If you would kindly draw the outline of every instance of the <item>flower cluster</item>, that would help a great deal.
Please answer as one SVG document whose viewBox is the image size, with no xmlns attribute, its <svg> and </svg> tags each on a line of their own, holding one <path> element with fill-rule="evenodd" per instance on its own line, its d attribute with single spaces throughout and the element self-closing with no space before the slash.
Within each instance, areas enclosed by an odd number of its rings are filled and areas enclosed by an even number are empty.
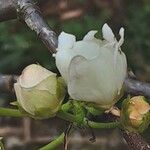
<svg viewBox="0 0 150 150">
<path fill-rule="evenodd" d="M 59 109 L 65 96 L 65 83 L 67 86 L 68 92 L 72 99 L 82 101 L 86 103 L 91 106 L 95 106 L 99 108 L 108 109 L 115 104 L 118 99 L 122 96 L 123 86 L 124 81 L 126 76 L 127 64 L 125 55 L 120 48 L 124 41 L 124 30 L 122 27 L 119 32 L 120 38 L 118 42 L 108 24 L 104 24 L 102 28 L 103 40 L 98 39 L 93 36 L 98 32 L 96 31 L 89 31 L 81 41 L 76 41 L 75 35 L 68 34 L 64 32 L 61 33 L 58 38 L 58 45 L 57 52 L 55 55 L 56 61 L 56 65 L 62 76 L 65 82 L 56 77 L 56 74 L 38 65 L 33 64 L 28 66 L 23 70 L 22 75 L 18 79 L 14 86 L 17 98 L 20 108 L 21 108 L 35 118 L 47 118 L 55 115 Z"/>
</svg>

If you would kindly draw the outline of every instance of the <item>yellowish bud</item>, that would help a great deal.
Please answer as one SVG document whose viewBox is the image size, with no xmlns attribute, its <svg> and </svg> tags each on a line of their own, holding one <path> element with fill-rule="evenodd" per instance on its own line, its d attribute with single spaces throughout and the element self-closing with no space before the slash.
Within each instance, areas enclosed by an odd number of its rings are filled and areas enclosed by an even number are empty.
<svg viewBox="0 0 150 150">
<path fill-rule="evenodd" d="M 141 132 L 142 132 L 149 126 L 150 122 L 150 105 L 148 104 L 143 96 L 134 96 L 136 97 L 129 98 L 123 102 L 123 104 L 121 114 L 121 118 L 123 126 L 130 131 Z"/>
</svg>

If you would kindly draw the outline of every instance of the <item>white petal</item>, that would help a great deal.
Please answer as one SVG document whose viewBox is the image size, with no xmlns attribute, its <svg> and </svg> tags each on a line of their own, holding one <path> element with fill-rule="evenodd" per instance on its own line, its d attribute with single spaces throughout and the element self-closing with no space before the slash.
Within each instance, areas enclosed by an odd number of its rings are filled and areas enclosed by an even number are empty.
<svg viewBox="0 0 150 150">
<path fill-rule="evenodd" d="M 114 98 L 114 94 L 116 89 L 115 84 L 115 78 L 113 68 L 111 64 L 112 64 L 112 60 L 110 57 L 111 62 L 107 63 L 109 61 L 104 59 L 106 56 L 107 55 L 103 56 L 104 52 L 102 57 L 100 54 L 97 58 L 96 58 L 92 60 L 89 60 L 82 56 L 78 55 L 72 58 L 69 68 L 69 78 L 68 91 L 70 95 L 73 99 L 85 101 L 90 102 L 94 102 L 99 104 L 103 106 L 112 103 L 112 99 Z M 108 51 L 109 54 L 112 54 L 110 53 L 112 52 Z"/>
<path fill-rule="evenodd" d="M 102 32 L 103 36 L 104 39 L 109 42 L 114 42 L 115 41 L 115 37 L 110 27 L 105 23 L 102 28 Z"/>
<path fill-rule="evenodd" d="M 74 53 L 75 52 L 71 49 L 72 50 L 67 49 L 63 49 L 65 50 L 60 51 L 59 50 L 56 54 L 55 60 L 56 58 L 56 65 L 58 69 L 65 81 L 67 84 L 68 76 L 68 67 L 72 57 L 73 57 Z"/>
<path fill-rule="evenodd" d="M 83 40 L 88 41 L 88 40 L 92 40 L 96 37 L 93 36 L 99 31 L 93 30 L 91 31 L 90 31 L 84 36 Z"/>
<path fill-rule="evenodd" d="M 35 86 L 43 80 L 50 76 L 54 76 L 52 75 L 56 76 L 56 74 L 46 69 L 39 65 L 34 64 L 30 64 L 32 65 L 27 66 L 22 72 L 21 76 L 18 79 L 18 81 L 21 86 L 21 87 L 28 88 Z"/>
<path fill-rule="evenodd" d="M 58 49 L 56 50 L 62 50 L 60 49 L 66 48 L 71 49 L 73 46 L 76 40 L 76 37 L 74 35 L 63 32 L 61 32 L 61 33 L 58 37 Z"/>
<path fill-rule="evenodd" d="M 119 47 L 123 44 L 124 40 L 124 28 L 122 28 L 124 27 L 120 28 L 119 34 L 121 38 L 120 39 L 118 43 Z"/>
<path fill-rule="evenodd" d="M 78 55 L 74 57 L 73 57 L 70 63 L 68 70 L 69 77 L 68 90 L 69 93 L 72 98 L 78 100 L 89 101 L 86 98 L 93 95 L 90 94 L 89 96 L 89 94 L 91 91 L 89 93 L 90 87 L 88 84 L 92 79 L 87 75 L 88 71 L 88 66 L 89 68 L 88 64 L 87 59 L 82 56 Z M 93 99 L 91 98 L 90 98 L 91 100 Z"/>
</svg>

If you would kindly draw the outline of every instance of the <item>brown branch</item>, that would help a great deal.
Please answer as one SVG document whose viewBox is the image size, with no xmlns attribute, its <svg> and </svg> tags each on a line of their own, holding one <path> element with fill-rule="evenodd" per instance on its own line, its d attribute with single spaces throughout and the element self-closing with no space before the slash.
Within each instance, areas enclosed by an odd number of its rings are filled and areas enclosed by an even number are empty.
<svg viewBox="0 0 150 150">
<path fill-rule="evenodd" d="M 0 73 L 0 92 L 13 92 L 14 91 L 13 86 L 16 81 L 17 77 L 18 76 L 12 75 L 1 75 Z"/>
<path fill-rule="evenodd" d="M 18 13 L 20 17 L 20 19 L 24 20 L 25 22 L 31 30 L 35 31 L 41 40 L 46 46 L 51 53 L 55 53 L 56 52 L 57 44 L 57 37 L 54 31 L 52 31 L 44 19 L 41 12 L 39 8 L 33 1 L 34 0 L 18 0 L 17 7 Z"/>
<path fill-rule="evenodd" d="M 137 133 L 133 133 L 126 131 L 122 131 L 124 139 L 125 139 L 130 149 L 131 150 L 150 150 L 150 145 L 146 142 L 145 141 L 141 135 Z"/>
<path fill-rule="evenodd" d="M 148 98 L 150 98 L 150 84 L 148 83 L 142 82 L 134 79 L 128 78 L 125 80 L 125 90 L 127 94 L 136 95 L 142 95 Z"/>
<path fill-rule="evenodd" d="M 17 14 L 16 7 L 15 7 L 17 3 L 17 1 L 15 0 L 0 0 L 0 22 L 9 20 L 14 19 L 18 18 L 17 17 Z"/>
<path fill-rule="evenodd" d="M 40 10 L 33 0 L 0 0 L 0 21 L 4 21 L 17 18 L 17 15 L 19 19 L 24 21 L 28 26 L 31 30 L 35 31 L 38 36 L 41 40 L 46 46 L 51 53 L 55 53 L 56 52 L 57 44 L 57 37 L 54 31 L 52 31 L 44 19 Z"/>
</svg>

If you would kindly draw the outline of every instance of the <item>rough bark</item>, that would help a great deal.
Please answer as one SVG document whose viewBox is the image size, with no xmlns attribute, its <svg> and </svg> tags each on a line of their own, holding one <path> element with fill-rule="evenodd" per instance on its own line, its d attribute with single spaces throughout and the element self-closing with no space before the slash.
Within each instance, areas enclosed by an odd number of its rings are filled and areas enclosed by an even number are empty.
<svg viewBox="0 0 150 150">
<path fill-rule="evenodd" d="M 126 131 L 122 131 L 124 139 L 125 139 L 128 145 L 130 150 L 150 150 L 150 145 L 146 142 L 145 141 L 141 135 L 137 133 L 133 133 Z"/>
<path fill-rule="evenodd" d="M 44 19 L 41 12 L 39 8 L 33 0 L 0 0 L 0 21 L 4 21 L 12 19 L 18 18 L 26 23 L 29 28 L 34 31 L 35 31 L 38 36 L 41 40 L 46 46 L 51 53 L 55 53 L 56 52 L 57 44 L 57 38 L 56 34 L 48 25 Z"/>
<path fill-rule="evenodd" d="M 36 32 L 38 36 L 46 46 L 51 53 L 55 53 L 56 52 L 57 44 L 57 37 L 54 31 L 51 30 L 51 29 L 46 22 L 43 17 L 41 12 L 39 8 L 35 3 L 34 1 L 30 0 L 18 0 L 17 7 L 18 13 L 20 17 L 20 19 L 24 20 L 26 24 L 27 24 L 30 29 Z"/>
</svg>

